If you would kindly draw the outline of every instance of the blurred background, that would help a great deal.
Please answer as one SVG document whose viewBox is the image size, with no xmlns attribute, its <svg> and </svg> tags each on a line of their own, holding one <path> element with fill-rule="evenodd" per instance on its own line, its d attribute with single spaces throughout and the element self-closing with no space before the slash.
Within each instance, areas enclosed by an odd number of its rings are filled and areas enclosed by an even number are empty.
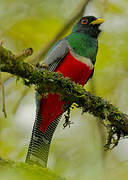
<svg viewBox="0 0 128 180">
<path fill-rule="evenodd" d="M 89 179 L 87 180 L 95 179 L 99 180 L 110 179 L 128 179 L 128 155 L 127 151 L 128 145 L 128 139 L 121 140 L 118 146 L 110 152 L 105 152 L 103 148 L 105 142 L 106 132 L 99 120 L 88 114 L 81 115 L 81 109 L 75 109 L 70 113 L 72 114 L 71 119 L 74 123 L 70 128 L 63 129 L 64 118 L 62 119 L 54 135 L 50 150 L 48 165 L 49 168 L 59 175 L 68 179 L 73 180 L 79 179 L 82 180 Z M 98 17 L 102 17 L 106 20 L 102 26 L 102 32 L 99 39 L 99 50 L 95 67 L 95 72 L 93 78 L 89 81 L 85 87 L 88 90 L 99 96 L 103 97 L 116 106 L 123 112 L 128 113 L 128 93 L 128 62 L 127 64 L 128 57 L 127 42 L 128 44 L 128 35 L 127 31 L 128 27 L 128 13 L 127 9 L 128 5 L 128 0 L 94 0 L 88 2 L 83 15 L 94 15 Z M 32 47 L 34 50 L 33 58 L 39 50 L 41 51 L 61 30 L 64 25 L 70 20 L 72 15 L 75 15 L 83 3 L 85 1 L 79 0 L 26 0 L 0 0 L 0 40 L 3 40 L 4 46 L 9 49 L 18 54 L 25 48 Z M 2 112 L 1 95 L 0 98 L 0 157 L 7 159 L 24 162 L 30 139 L 35 116 L 35 102 L 34 87 L 30 88 L 24 86 L 21 80 L 16 82 L 16 78 L 11 75 L 6 73 L 2 73 L 2 79 L 5 86 L 7 119 Z M 70 28 L 59 38 L 62 38 L 72 31 Z"/>
</svg>

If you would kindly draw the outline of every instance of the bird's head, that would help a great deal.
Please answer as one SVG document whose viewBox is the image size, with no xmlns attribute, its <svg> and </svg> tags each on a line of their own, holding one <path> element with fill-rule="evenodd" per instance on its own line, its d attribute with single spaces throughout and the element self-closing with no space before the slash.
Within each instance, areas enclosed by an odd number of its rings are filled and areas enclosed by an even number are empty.
<svg viewBox="0 0 128 180">
<path fill-rule="evenodd" d="M 75 32 L 82 32 L 91 36 L 91 37 L 98 38 L 99 35 L 101 31 L 99 28 L 99 27 L 104 21 L 104 19 L 102 18 L 97 18 L 93 16 L 84 16 L 86 17 L 82 17 L 79 21 L 79 22 L 75 24 L 72 31 Z"/>
</svg>

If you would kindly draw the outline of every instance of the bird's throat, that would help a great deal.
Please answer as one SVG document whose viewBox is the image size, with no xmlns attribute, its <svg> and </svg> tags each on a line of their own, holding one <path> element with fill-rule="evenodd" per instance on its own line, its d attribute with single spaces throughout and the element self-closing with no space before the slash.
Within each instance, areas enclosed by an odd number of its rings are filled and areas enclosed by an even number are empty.
<svg viewBox="0 0 128 180">
<path fill-rule="evenodd" d="M 70 46 L 70 53 L 72 57 L 73 58 L 83 63 L 92 70 L 94 67 L 94 66 L 90 59 L 86 57 L 80 56 L 79 54 L 75 53 L 75 50 L 74 52 Z"/>
<path fill-rule="evenodd" d="M 77 59 L 76 55 L 80 55 L 79 56 L 81 60 L 81 56 L 83 60 L 84 56 L 87 60 L 87 58 L 90 59 L 91 63 L 94 64 L 95 64 L 96 57 L 97 51 L 98 46 L 97 41 L 95 38 L 93 38 L 86 34 L 82 33 L 71 33 L 73 34 L 69 34 L 71 35 L 67 37 L 67 41 L 69 49 L 75 53 L 75 54 L 75 57 L 73 53 L 73 56 Z"/>
</svg>

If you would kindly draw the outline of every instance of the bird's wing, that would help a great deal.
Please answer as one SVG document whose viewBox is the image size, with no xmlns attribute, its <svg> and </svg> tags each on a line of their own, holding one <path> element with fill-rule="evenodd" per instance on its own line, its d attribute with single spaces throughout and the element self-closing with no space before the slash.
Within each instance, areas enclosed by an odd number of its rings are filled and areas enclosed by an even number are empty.
<svg viewBox="0 0 128 180">
<path fill-rule="evenodd" d="M 65 57 L 69 50 L 66 40 L 67 39 L 63 39 L 59 41 L 58 41 L 48 53 L 48 54 L 44 60 L 44 61 L 46 64 L 47 66 L 48 64 L 48 70 L 50 71 L 54 71 L 59 64 L 63 59 Z"/>
</svg>

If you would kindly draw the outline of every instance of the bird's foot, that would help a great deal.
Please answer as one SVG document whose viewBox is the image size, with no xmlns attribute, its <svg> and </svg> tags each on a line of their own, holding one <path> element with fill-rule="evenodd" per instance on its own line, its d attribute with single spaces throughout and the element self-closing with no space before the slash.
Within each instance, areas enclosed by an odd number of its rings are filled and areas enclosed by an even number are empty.
<svg viewBox="0 0 128 180">
<path fill-rule="evenodd" d="M 44 70 L 42 69 L 48 70 L 48 66 L 43 62 L 42 63 L 38 63 L 37 62 L 36 67 L 38 71 Z"/>
<path fill-rule="evenodd" d="M 72 122 L 69 120 L 65 120 L 65 123 L 63 125 L 63 129 L 65 129 L 68 125 L 69 127 L 70 129 L 71 124 L 74 124 L 74 122 Z"/>
<path fill-rule="evenodd" d="M 40 65 L 41 67 L 47 70 L 48 70 L 48 64 L 47 66 L 45 62 L 42 62 Z"/>
</svg>

